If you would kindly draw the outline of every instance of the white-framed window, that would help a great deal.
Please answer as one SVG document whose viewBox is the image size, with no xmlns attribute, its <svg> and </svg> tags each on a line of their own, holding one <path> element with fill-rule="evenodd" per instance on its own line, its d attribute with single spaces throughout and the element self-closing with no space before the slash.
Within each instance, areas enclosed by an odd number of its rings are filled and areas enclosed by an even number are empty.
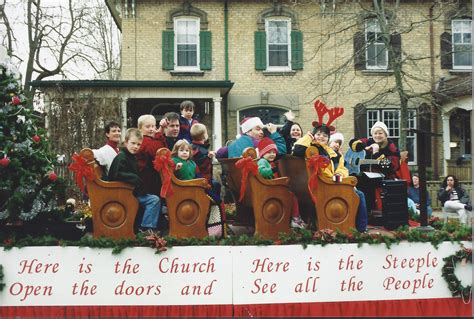
<svg viewBox="0 0 474 319">
<path fill-rule="evenodd" d="M 200 50 L 199 45 L 200 41 L 199 37 L 200 27 L 200 20 L 197 18 L 176 18 L 174 21 L 174 31 L 175 37 L 174 46 L 174 52 L 175 70 L 182 71 L 195 71 L 200 69 L 199 60 L 200 62 Z"/>
<path fill-rule="evenodd" d="M 265 19 L 266 37 L 267 70 L 276 71 L 284 71 L 291 70 L 291 20 L 282 18 L 281 19 L 275 18 Z"/>
<path fill-rule="evenodd" d="M 472 69 L 472 45 L 471 36 L 472 32 L 471 27 L 471 20 L 463 19 L 456 20 L 452 20 L 452 49 L 453 69 Z"/>
<path fill-rule="evenodd" d="M 366 69 L 388 69 L 388 52 L 382 39 L 380 26 L 377 19 L 369 19 L 365 21 L 365 29 L 366 51 Z"/>
<path fill-rule="evenodd" d="M 398 147 L 398 143 L 400 136 L 400 110 L 390 109 L 385 109 L 383 110 L 367 110 L 367 130 L 369 133 L 371 128 L 377 121 L 381 121 L 386 124 L 389 132 L 389 137 Z M 411 132 L 407 132 L 407 150 L 409 153 L 409 160 L 408 164 L 415 165 L 417 161 L 416 142 L 416 135 Z M 416 111 L 412 109 L 408 111 L 408 128 L 416 128 Z"/>
</svg>

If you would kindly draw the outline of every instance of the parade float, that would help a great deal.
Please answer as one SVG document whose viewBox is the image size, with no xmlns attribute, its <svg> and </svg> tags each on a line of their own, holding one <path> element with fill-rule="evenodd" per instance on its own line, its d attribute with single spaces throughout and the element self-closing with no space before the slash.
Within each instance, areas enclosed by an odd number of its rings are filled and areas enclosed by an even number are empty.
<svg viewBox="0 0 474 319">
<path fill-rule="evenodd" d="M 36 123 L 33 109 L 27 106 L 14 74 L 4 65 L 2 71 L 0 115 L 0 216 L 1 220 L 0 279 L 0 317 L 182 317 L 248 317 L 275 316 L 279 317 L 372 316 L 472 316 L 472 236 L 470 227 L 432 222 L 436 230 L 427 232 L 406 226 L 387 233 L 374 231 L 366 233 L 350 232 L 343 233 L 329 229 L 292 231 L 272 239 L 263 239 L 258 236 L 234 235 L 223 238 L 189 238 L 161 237 L 157 234 L 139 235 L 135 238 L 114 239 L 87 234 L 90 210 L 83 208 L 78 219 L 57 202 L 64 187 L 54 170 L 56 158 L 49 153 L 47 136 Z"/>
</svg>

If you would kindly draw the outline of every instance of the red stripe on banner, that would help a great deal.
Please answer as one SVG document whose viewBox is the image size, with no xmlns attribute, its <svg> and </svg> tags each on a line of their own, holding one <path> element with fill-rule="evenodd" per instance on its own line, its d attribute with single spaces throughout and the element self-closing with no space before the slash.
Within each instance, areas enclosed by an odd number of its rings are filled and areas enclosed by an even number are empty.
<svg viewBox="0 0 474 319">
<path fill-rule="evenodd" d="M 376 301 L 331 302 L 311 303 L 291 303 L 269 304 L 235 305 L 202 305 L 158 306 L 48 306 L 0 307 L 0 318 L 12 318 L 16 317 L 27 318 L 46 318 L 53 317 L 60 318 L 83 317 L 351 317 L 355 316 L 378 317 L 398 317 L 402 316 L 419 317 L 472 317 L 472 302 L 466 304 L 459 298 L 443 298 L 437 299 L 394 300 Z"/>
<path fill-rule="evenodd" d="M 140 318 L 145 317 L 232 317 L 233 313 L 233 305 L 171 305 L 169 306 L 25 306 L 17 307 L 13 306 L 3 307 L 0 306 L 0 318 L 12 318 L 16 317 L 27 318 L 49 318 L 53 317 L 58 318 L 87 317 L 136 317 Z"/>
<path fill-rule="evenodd" d="M 263 304 L 238 305 L 234 305 L 234 317 L 270 317 L 274 316 L 283 317 L 351 317 L 358 316 L 381 317 L 397 317 L 401 316 L 418 317 L 472 317 L 472 302 L 465 304 L 461 298 L 441 298 L 437 299 L 390 300 L 376 301 L 361 301 L 306 303 Z"/>
</svg>

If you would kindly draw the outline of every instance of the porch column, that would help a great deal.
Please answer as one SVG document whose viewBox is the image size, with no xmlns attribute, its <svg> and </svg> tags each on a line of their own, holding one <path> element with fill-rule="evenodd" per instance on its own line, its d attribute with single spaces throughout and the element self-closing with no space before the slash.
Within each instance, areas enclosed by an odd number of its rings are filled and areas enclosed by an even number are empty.
<svg viewBox="0 0 474 319">
<path fill-rule="evenodd" d="M 51 100 L 50 96 L 47 92 L 46 94 L 45 92 L 43 100 L 44 101 L 45 119 L 45 129 L 47 137 L 49 137 L 51 136 L 50 127 L 50 118 Z"/>
<path fill-rule="evenodd" d="M 128 98 L 122 98 L 121 101 L 121 105 L 122 121 L 122 125 L 121 132 L 122 140 L 124 140 L 125 134 L 126 129 L 127 131 L 127 110 Z"/>
<path fill-rule="evenodd" d="M 450 129 L 449 124 L 450 114 L 448 113 L 443 113 L 441 117 L 442 117 L 443 131 L 443 151 L 444 155 L 443 166 L 443 175 L 446 176 L 448 172 L 447 167 L 447 160 L 451 158 L 450 145 Z"/>
<path fill-rule="evenodd" d="M 216 150 L 222 147 L 222 127 L 221 122 L 222 124 L 221 105 L 222 97 L 217 97 L 213 98 L 214 107 L 213 118 L 213 149 Z"/>
</svg>

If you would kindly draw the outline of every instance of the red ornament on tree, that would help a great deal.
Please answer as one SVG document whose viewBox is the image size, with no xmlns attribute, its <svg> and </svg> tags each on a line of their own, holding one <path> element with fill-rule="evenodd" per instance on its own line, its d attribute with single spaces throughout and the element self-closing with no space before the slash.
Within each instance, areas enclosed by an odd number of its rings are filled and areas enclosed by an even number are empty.
<svg viewBox="0 0 474 319">
<path fill-rule="evenodd" d="M 22 104 L 21 103 L 21 99 L 16 95 L 12 97 L 12 104 L 17 106 L 18 105 Z"/>
<path fill-rule="evenodd" d="M 10 159 L 6 156 L 1 159 L 0 160 L 0 166 L 5 167 L 7 167 L 9 165 L 10 161 Z"/>
<path fill-rule="evenodd" d="M 34 142 L 39 143 L 41 141 L 41 137 L 37 135 L 34 135 L 32 138 Z"/>
<path fill-rule="evenodd" d="M 49 173 L 48 176 L 48 177 L 51 182 L 55 182 L 58 178 L 57 174 L 53 171 Z"/>
</svg>

